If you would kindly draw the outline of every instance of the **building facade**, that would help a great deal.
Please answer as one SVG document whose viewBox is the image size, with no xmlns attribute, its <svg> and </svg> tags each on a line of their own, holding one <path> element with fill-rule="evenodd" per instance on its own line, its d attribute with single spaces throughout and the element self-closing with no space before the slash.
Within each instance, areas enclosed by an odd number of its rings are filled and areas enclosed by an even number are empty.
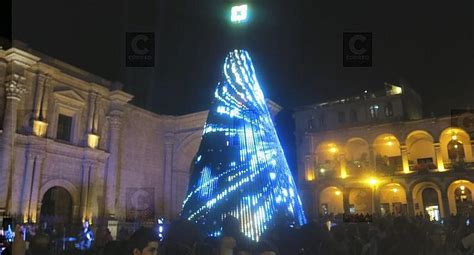
<svg viewBox="0 0 474 255">
<path fill-rule="evenodd" d="M 111 82 L 30 49 L 15 46 L 14 48 L 0 49 L 0 87 L 0 110 L 2 123 L 1 140 L 0 213 L 4 219 L 11 218 L 24 222 L 57 221 L 61 224 L 78 223 L 86 219 L 94 223 L 107 222 L 111 224 L 130 221 L 153 222 L 158 217 L 173 218 L 178 216 L 187 187 L 191 162 L 198 148 L 207 112 L 201 112 L 180 116 L 159 115 L 139 108 L 129 103 L 133 96 L 122 91 L 121 84 Z"/>
<path fill-rule="evenodd" d="M 471 123 L 474 118 L 467 113 L 454 116 L 422 118 L 421 101 L 419 95 L 407 86 L 398 86 L 386 83 L 385 90 L 374 93 L 365 92 L 358 96 L 302 107 L 295 110 L 298 175 L 298 179 L 307 213 L 314 218 L 326 214 L 356 213 L 383 214 L 389 213 L 415 215 L 420 213 L 438 219 L 450 214 L 473 212 L 474 170 L 474 131 Z"/>
</svg>

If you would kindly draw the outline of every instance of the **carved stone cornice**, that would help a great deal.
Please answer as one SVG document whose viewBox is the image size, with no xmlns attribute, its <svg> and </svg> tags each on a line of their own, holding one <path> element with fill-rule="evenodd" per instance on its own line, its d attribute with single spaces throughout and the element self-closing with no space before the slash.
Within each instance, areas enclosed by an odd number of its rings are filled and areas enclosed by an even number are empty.
<svg viewBox="0 0 474 255">
<path fill-rule="evenodd" d="M 26 92 L 26 88 L 24 84 L 26 79 L 24 77 L 17 74 L 12 74 L 7 78 L 7 82 L 5 84 L 5 88 L 7 99 L 11 99 L 20 100 L 25 92 Z"/>
</svg>

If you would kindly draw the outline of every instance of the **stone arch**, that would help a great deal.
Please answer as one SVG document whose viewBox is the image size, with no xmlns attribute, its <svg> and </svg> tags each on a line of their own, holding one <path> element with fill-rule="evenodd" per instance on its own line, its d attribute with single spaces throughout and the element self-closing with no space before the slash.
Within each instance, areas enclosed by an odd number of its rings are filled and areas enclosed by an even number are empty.
<svg viewBox="0 0 474 255">
<path fill-rule="evenodd" d="M 73 204 L 73 206 L 78 206 L 80 205 L 79 192 L 75 186 L 70 182 L 66 180 L 62 179 L 55 179 L 47 182 L 41 186 L 39 195 L 40 199 L 44 196 L 44 195 L 50 188 L 57 187 L 61 187 L 67 190 L 70 194 L 72 198 Z"/>
<path fill-rule="evenodd" d="M 191 175 L 191 170 L 193 159 L 195 159 L 201 140 L 202 134 L 202 130 L 199 129 L 190 134 L 183 139 L 179 144 L 174 151 L 173 163 L 172 176 L 172 181 L 171 210 L 173 216 L 177 216 L 181 210 L 183 200 L 185 198 L 189 183 L 189 179 Z"/>
<path fill-rule="evenodd" d="M 471 206 L 473 206 L 474 204 L 474 196 L 472 193 L 474 193 L 474 182 L 471 181 L 473 180 L 463 179 L 459 179 L 450 183 L 447 190 L 447 194 L 448 198 L 450 213 L 455 214 L 459 213 L 458 212 L 455 197 L 455 193 L 456 189 L 461 187 L 462 186 L 469 190 L 471 192 Z"/>
<path fill-rule="evenodd" d="M 434 139 L 432 135 L 428 132 L 424 130 L 413 130 L 406 136 L 405 143 L 407 147 L 408 156 L 409 164 L 412 165 L 434 165 L 436 162 L 436 156 L 434 146 Z"/>
<path fill-rule="evenodd" d="M 54 180 L 50 180 L 42 185 L 39 191 L 39 201 L 41 201 L 48 190 L 55 187 L 59 187 L 63 188 L 68 192 L 72 199 L 72 207 L 73 205 L 72 212 L 72 219 L 74 223 L 78 219 L 80 204 L 80 195 L 78 190 L 75 186 L 75 185 L 68 181 L 63 179 L 52 179 Z M 41 213 L 40 209 L 38 208 L 41 208 L 41 202 L 38 205 L 38 206 L 36 214 L 36 218 L 38 218 Z"/>
<path fill-rule="evenodd" d="M 454 127 L 448 127 L 441 132 L 439 138 L 440 146 L 442 157 L 445 162 L 449 162 L 453 161 L 449 158 L 448 149 L 448 144 L 453 140 L 459 141 L 463 146 L 464 155 L 465 155 L 464 161 L 470 162 L 473 161 L 473 156 L 472 152 L 471 139 L 468 133 L 464 130 L 460 128 Z"/>
<path fill-rule="evenodd" d="M 380 203 L 383 215 L 385 213 L 394 213 L 395 215 L 399 215 L 404 214 L 405 216 L 408 212 L 408 207 L 406 193 L 407 195 L 407 190 L 403 184 L 395 182 L 389 182 L 382 185 L 378 189 L 378 195 L 380 199 Z"/>
<path fill-rule="evenodd" d="M 324 176 L 331 175 L 336 175 L 339 169 L 339 157 L 341 150 L 342 146 L 338 143 L 330 141 L 323 141 L 316 146 L 315 153 L 315 168 L 317 172 L 318 170 L 318 175 Z"/>
<path fill-rule="evenodd" d="M 202 138 L 202 130 L 200 129 L 195 131 L 187 136 L 179 142 L 178 146 L 175 147 L 174 151 L 174 155 L 179 157 L 174 157 L 175 159 L 173 163 L 173 170 L 183 171 L 191 166 L 192 161 L 196 155 Z M 192 154 L 191 158 L 189 156 Z"/>
<path fill-rule="evenodd" d="M 347 168 L 349 175 L 359 174 L 364 171 L 369 169 L 370 164 L 370 154 L 369 145 L 368 141 L 360 137 L 353 137 L 348 139 L 344 146 L 344 150 L 345 158 L 347 162 Z"/>
<path fill-rule="evenodd" d="M 319 203 L 318 206 L 320 215 L 331 214 L 331 213 L 335 215 L 344 213 L 343 198 L 343 191 L 340 187 L 334 186 L 327 186 L 320 189 L 318 193 L 319 197 L 318 199 Z"/>
<path fill-rule="evenodd" d="M 425 214 L 425 209 L 423 201 L 422 193 L 425 189 L 430 188 L 434 189 L 436 191 L 440 217 L 446 217 L 445 212 L 446 212 L 445 207 L 449 205 L 444 204 L 442 192 L 444 192 L 441 185 L 437 182 L 433 180 L 419 180 L 411 185 L 410 191 L 413 201 L 415 214 L 420 213 Z M 418 204 L 418 207 L 415 205 Z"/>
<path fill-rule="evenodd" d="M 400 148 L 400 142 L 398 138 L 394 134 L 390 133 L 384 133 L 378 135 L 373 142 L 373 148 L 375 159 L 375 165 L 378 171 L 385 172 L 394 172 L 402 169 L 402 160 Z"/>
</svg>

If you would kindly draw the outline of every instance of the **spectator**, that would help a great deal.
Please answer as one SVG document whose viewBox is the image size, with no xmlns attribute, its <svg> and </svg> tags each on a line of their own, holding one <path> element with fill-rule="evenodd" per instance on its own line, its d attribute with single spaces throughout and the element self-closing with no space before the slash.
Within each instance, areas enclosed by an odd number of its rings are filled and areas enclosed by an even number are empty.
<svg viewBox="0 0 474 255">
<path fill-rule="evenodd" d="M 15 228 L 15 235 L 12 247 L 13 255 L 25 255 L 26 251 L 26 244 L 23 238 L 22 227 L 19 225 L 18 224 Z"/>
<path fill-rule="evenodd" d="M 159 246 L 159 237 L 157 233 L 151 229 L 142 227 L 135 232 L 131 237 L 128 243 L 127 255 L 157 255 Z"/>
</svg>

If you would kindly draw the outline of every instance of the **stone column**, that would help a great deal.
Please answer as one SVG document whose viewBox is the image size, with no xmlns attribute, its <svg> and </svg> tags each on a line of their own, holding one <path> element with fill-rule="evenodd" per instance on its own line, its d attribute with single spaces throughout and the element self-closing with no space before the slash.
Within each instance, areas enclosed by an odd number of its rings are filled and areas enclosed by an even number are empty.
<svg viewBox="0 0 474 255">
<path fill-rule="evenodd" d="M 413 198 L 412 193 L 412 191 L 410 190 L 406 192 L 406 198 L 407 204 L 408 216 L 415 216 L 415 211 Z"/>
<path fill-rule="evenodd" d="M 164 213 L 165 217 L 169 219 L 172 215 L 171 216 L 172 196 L 172 171 L 173 153 L 174 133 L 166 133 L 164 138 L 165 142 L 165 158 L 164 167 L 163 190 L 163 205 Z"/>
<path fill-rule="evenodd" d="M 91 171 L 93 163 L 93 162 L 87 160 L 83 162 L 82 173 L 81 197 L 81 215 L 82 219 L 88 218 L 88 214 L 89 206 L 88 207 L 89 201 L 90 181 Z"/>
<path fill-rule="evenodd" d="M 402 168 L 404 173 L 409 173 L 410 171 L 408 157 L 407 146 L 403 144 L 400 145 L 400 149 L 402 160 Z"/>
<path fill-rule="evenodd" d="M 47 84 L 46 86 L 47 81 L 50 77 L 49 76 L 42 73 L 38 73 L 37 76 L 36 90 L 35 97 L 34 112 L 34 116 L 35 120 L 45 121 L 46 117 L 44 109 L 45 99 L 47 89 L 46 88 Z"/>
<path fill-rule="evenodd" d="M 438 142 L 434 143 L 434 145 L 435 152 L 437 167 L 438 171 L 445 171 L 444 163 L 441 151 L 440 143 Z"/>
<path fill-rule="evenodd" d="M 344 154 L 340 154 L 339 156 L 340 170 L 340 176 L 338 177 L 345 178 L 347 177 L 347 164 L 346 159 Z"/>
<path fill-rule="evenodd" d="M 119 162 L 120 158 L 119 156 L 120 150 L 120 133 L 122 122 L 122 111 L 115 110 L 108 115 L 107 119 L 109 123 L 109 144 L 108 148 L 110 155 L 108 160 L 108 164 L 106 178 L 106 192 L 105 196 L 106 200 L 106 214 L 111 218 L 115 218 L 116 214 L 116 205 L 118 190 L 119 190 L 118 183 Z"/>
<path fill-rule="evenodd" d="M 25 78 L 13 72 L 7 79 L 5 86 L 6 98 L 3 125 L 3 130 L 1 144 L 2 148 L 1 153 L 0 190 L 0 213 L 10 210 L 8 205 L 12 203 L 9 200 L 12 191 L 11 180 L 13 171 L 14 143 L 17 125 L 17 113 L 18 105 L 22 97 L 26 90 L 24 84 Z"/>
<path fill-rule="evenodd" d="M 442 189 L 440 190 L 441 194 L 441 198 L 442 208 L 440 208 L 440 211 L 442 215 L 439 217 L 445 218 L 450 215 L 450 211 L 449 202 L 448 198 L 447 189 Z"/>
<path fill-rule="evenodd" d="M 109 95 L 110 103 L 109 108 L 109 112 L 107 115 L 107 119 L 109 123 L 109 129 L 108 146 L 109 156 L 107 166 L 105 196 L 106 206 L 106 215 L 111 219 L 115 219 L 117 212 L 117 206 L 119 202 L 121 170 L 120 160 L 121 158 L 120 139 L 122 123 L 122 119 L 124 106 L 134 97 L 126 93 L 117 89 L 110 92 Z M 115 82 L 112 87 L 119 88 L 124 85 Z"/>
<path fill-rule="evenodd" d="M 376 166 L 375 159 L 375 155 L 373 145 L 369 145 L 368 148 L 369 146 L 369 164 L 373 171 L 374 169 L 375 171 Z"/>
<path fill-rule="evenodd" d="M 35 167 L 36 161 L 36 157 L 35 153 L 27 152 L 27 159 L 26 168 L 24 172 L 24 181 L 22 186 L 21 193 L 17 195 L 22 197 L 16 198 L 12 200 L 16 201 L 20 201 L 20 206 L 19 210 L 20 214 L 24 216 L 24 220 L 27 220 L 29 216 L 29 211 L 28 213 L 30 203 L 32 187 L 33 185 L 33 178 Z"/>
<path fill-rule="evenodd" d="M 87 218 L 90 219 L 98 219 L 100 215 L 98 215 L 99 211 L 100 204 L 98 204 L 98 192 L 99 182 L 102 181 L 103 173 L 102 168 L 103 170 L 103 164 L 96 162 L 91 165 L 89 181 L 89 187 L 88 198 L 87 209 L 88 207 L 87 214 Z"/>
<path fill-rule="evenodd" d="M 380 204 L 380 200 L 378 187 L 375 184 L 372 189 L 373 201 L 372 210 L 375 215 L 380 215 L 381 211 Z"/>
<path fill-rule="evenodd" d="M 39 213 L 37 209 L 38 207 L 39 202 L 42 198 L 38 197 L 40 196 L 40 181 L 41 179 L 43 166 L 45 158 L 45 155 L 41 154 L 37 155 L 36 160 L 35 167 L 33 171 L 33 182 L 30 202 L 29 209 L 28 209 L 30 217 L 33 223 L 38 221 L 39 217 Z"/>
<path fill-rule="evenodd" d="M 346 214 L 350 214 L 350 205 L 349 198 L 350 192 L 351 190 L 346 188 L 346 189 L 343 190 L 343 203 L 344 213 Z"/>
<path fill-rule="evenodd" d="M 94 127 L 94 122 L 95 102 L 97 98 L 97 93 L 94 91 L 90 91 L 89 94 L 88 112 L 87 126 L 87 134 L 93 133 L 95 132 Z"/>
<path fill-rule="evenodd" d="M 316 177 L 314 166 L 313 159 L 312 155 L 305 155 L 305 161 L 304 165 L 305 171 L 305 178 L 303 178 L 307 181 L 313 181 L 317 178 Z"/>
</svg>

